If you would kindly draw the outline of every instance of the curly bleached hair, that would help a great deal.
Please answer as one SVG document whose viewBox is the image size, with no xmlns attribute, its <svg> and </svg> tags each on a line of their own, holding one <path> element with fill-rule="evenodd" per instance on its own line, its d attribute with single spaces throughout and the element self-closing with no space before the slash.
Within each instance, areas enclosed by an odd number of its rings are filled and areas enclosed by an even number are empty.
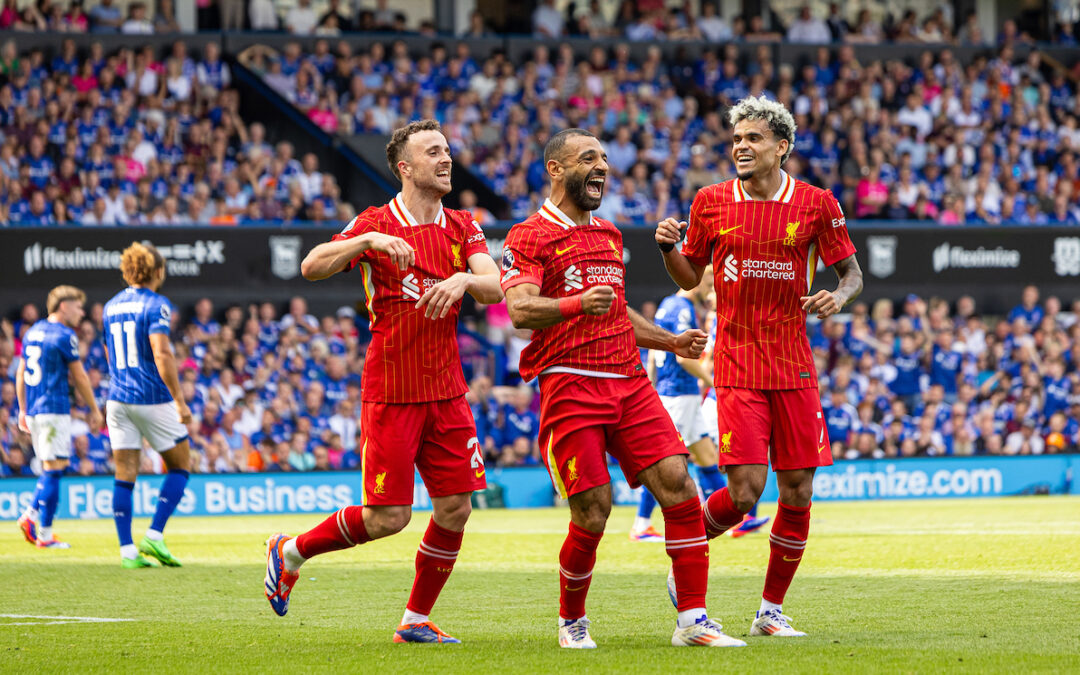
<svg viewBox="0 0 1080 675">
<path fill-rule="evenodd" d="M 155 247 L 148 243 L 134 242 L 123 251 L 121 257 L 121 269 L 124 280 L 130 285 L 145 285 L 151 282 L 158 270 L 164 267 L 164 261 L 161 255 Z"/>
<path fill-rule="evenodd" d="M 763 95 L 759 97 L 750 96 L 742 99 L 728 110 L 728 121 L 732 127 L 745 120 L 764 120 L 776 138 L 787 140 L 789 145 L 787 150 L 781 159 L 781 165 L 786 162 L 794 149 L 795 141 L 796 124 L 792 115 L 782 103 L 768 99 Z"/>
</svg>

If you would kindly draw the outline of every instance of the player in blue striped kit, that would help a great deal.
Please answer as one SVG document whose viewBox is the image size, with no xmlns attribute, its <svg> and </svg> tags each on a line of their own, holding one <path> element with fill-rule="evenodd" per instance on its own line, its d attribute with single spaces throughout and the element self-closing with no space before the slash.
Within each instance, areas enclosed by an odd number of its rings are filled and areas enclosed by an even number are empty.
<svg viewBox="0 0 1080 675">
<path fill-rule="evenodd" d="M 154 247 L 136 242 L 122 252 L 121 270 L 128 287 L 112 298 L 104 307 L 104 325 L 109 363 L 110 385 L 106 413 L 116 468 L 113 502 L 114 517 L 121 550 L 122 567 L 129 569 L 154 566 L 142 554 L 150 556 L 167 566 L 181 566 L 163 542 L 163 528 L 183 497 L 189 474 L 190 451 L 186 426 L 191 420 L 191 413 L 181 394 L 176 364 L 169 338 L 172 309 L 168 300 L 157 292 L 165 280 L 165 261 Z M 168 470 L 160 491 L 152 524 L 136 549 L 131 534 L 134 484 L 140 461 L 143 439 L 161 456 Z"/>
<path fill-rule="evenodd" d="M 69 375 L 91 412 L 87 421 L 93 431 L 101 428 L 102 418 L 87 375 L 79 357 L 79 342 L 74 330 L 84 316 L 85 292 L 72 286 L 58 286 L 51 291 L 47 299 L 48 318 L 35 323 L 22 338 L 22 357 L 16 373 L 16 389 L 19 406 L 19 427 L 31 436 L 35 454 L 42 462 L 42 473 L 31 501 L 17 523 L 27 541 L 41 548 L 70 548 L 69 544 L 59 541 L 51 531 L 60 496 L 59 485 L 62 474 L 68 466 L 72 447 L 71 432 L 71 406 Z"/>
</svg>

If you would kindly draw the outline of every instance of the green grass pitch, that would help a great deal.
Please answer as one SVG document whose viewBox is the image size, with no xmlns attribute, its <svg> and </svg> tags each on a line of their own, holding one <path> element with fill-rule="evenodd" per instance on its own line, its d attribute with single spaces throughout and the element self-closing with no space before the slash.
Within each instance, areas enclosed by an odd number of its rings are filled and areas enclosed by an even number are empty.
<svg viewBox="0 0 1080 675">
<path fill-rule="evenodd" d="M 74 546 L 68 551 L 37 550 L 23 542 L 13 523 L 5 523 L 0 538 L 0 563 L 6 582 L 0 591 L 0 614 L 130 619 L 115 623 L 48 623 L 50 619 L 0 617 L 0 672 L 376 672 L 381 673 L 718 672 L 1080 672 L 1080 499 L 1073 496 L 912 502 L 822 503 L 815 505 L 809 547 L 784 608 L 810 636 L 799 639 L 751 638 L 747 649 L 671 648 L 674 616 L 664 588 L 668 563 L 662 545 L 628 542 L 632 509 L 616 508 L 601 546 L 588 607 L 598 650 L 570 652 L 556 647 L 557 557 L 569 513 L 564 509 L 474 512 L 456 569 L 432 616 L 442 629 L 464 640 L 462 645 L 397 645 L 390 642 L 412 582 L 414 552 L 429 516 L 419 512 L 406 532 L 392 538 L 311 561 L 304 568 L 287 617 L 274 616 L 262 595 L 265 536 L 280 529 L 294 534 L 318 522 L 319 516 L 174 518 L 165 534 L 171 549 L 185 564 L 179 569 L 121 570 L 111 521 L 57 521 L 56 532 Z M 767 536 L 759 533 L 736 540 L 724 537 L 712 544 L 709 608 L 731 634 L 745 636 L 759 601 L 768 550 Z M 136 521 L 136 540 L 148 523 Z"/>
</svg>

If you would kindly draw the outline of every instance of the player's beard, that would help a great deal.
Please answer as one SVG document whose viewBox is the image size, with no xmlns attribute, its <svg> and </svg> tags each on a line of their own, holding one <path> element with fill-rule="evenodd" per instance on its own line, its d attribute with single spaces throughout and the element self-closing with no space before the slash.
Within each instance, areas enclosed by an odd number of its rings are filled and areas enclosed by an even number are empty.
<svg viewBox="0 0 1080 675">
<path fill-rule="evenodd" d="M 576 206 L 583 211 L 595 211 L 601 204 L 603 193 L 602 187 L 600 197 L 593 197 L 587 191 L 587 184 L 590 179 L 605 176 L 598 172 L 590 172 L 583 174 L 571 174 L 567 176 L 565 187 L 567 193 Z"/>
<path fill-rule="evenodd" d="M 436 199 L 440 199 L 452 191 L 442 184 L 433 171 L 426 180 L 414 182 L 414 185 L 422 192 L 431 196 Z"/>
</svg>

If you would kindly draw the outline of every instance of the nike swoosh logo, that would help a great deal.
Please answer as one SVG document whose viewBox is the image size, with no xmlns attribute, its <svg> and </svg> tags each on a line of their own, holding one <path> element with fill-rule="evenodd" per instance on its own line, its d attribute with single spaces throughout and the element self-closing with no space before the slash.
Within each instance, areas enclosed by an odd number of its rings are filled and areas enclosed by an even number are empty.
<svg viewBox="0 0 1080 675">
<path fill-rule="evenodd" d="M 827 451 L 829 449 L 828 446 L 821 446 L 818 451 L 819 453 Z"/>
<path fill-rule="evenodd" d="M 568 586 L 564 586 L 564 589 L 569 592 L 574 592 L 582 590 L 586 588 L 586 585 L 582 585 L 574 588 L 572 588 Z"/>
<path fill-rule="evenodd" d="M 482 478 L 485 476 L 486 470 L 477 470 L 479 471 L 475 471 L 475 477 L 478 478 Z"/>
<path fill-rule="evenodd" d="M 576 245 L 572 245 L 562 249 L 556 249 L 556 251 L 555 251 L 557 255 L 562 255 L 569 251 L 570 250 L 576 247 Z"/>
<path fill-rule="evenodd" d="M 731 232 L 737 229 L 741 226 L 736 226 L 729 228 L 720 230 L 719 235 L 722 236 Z"/>
<path fill-rule="evenodd" d="M 794 558 L 790 558 L 784 555 L 783 560 L 785 562 L 797 562 L 801 560 L 801 556 Z"/>
</svg>

